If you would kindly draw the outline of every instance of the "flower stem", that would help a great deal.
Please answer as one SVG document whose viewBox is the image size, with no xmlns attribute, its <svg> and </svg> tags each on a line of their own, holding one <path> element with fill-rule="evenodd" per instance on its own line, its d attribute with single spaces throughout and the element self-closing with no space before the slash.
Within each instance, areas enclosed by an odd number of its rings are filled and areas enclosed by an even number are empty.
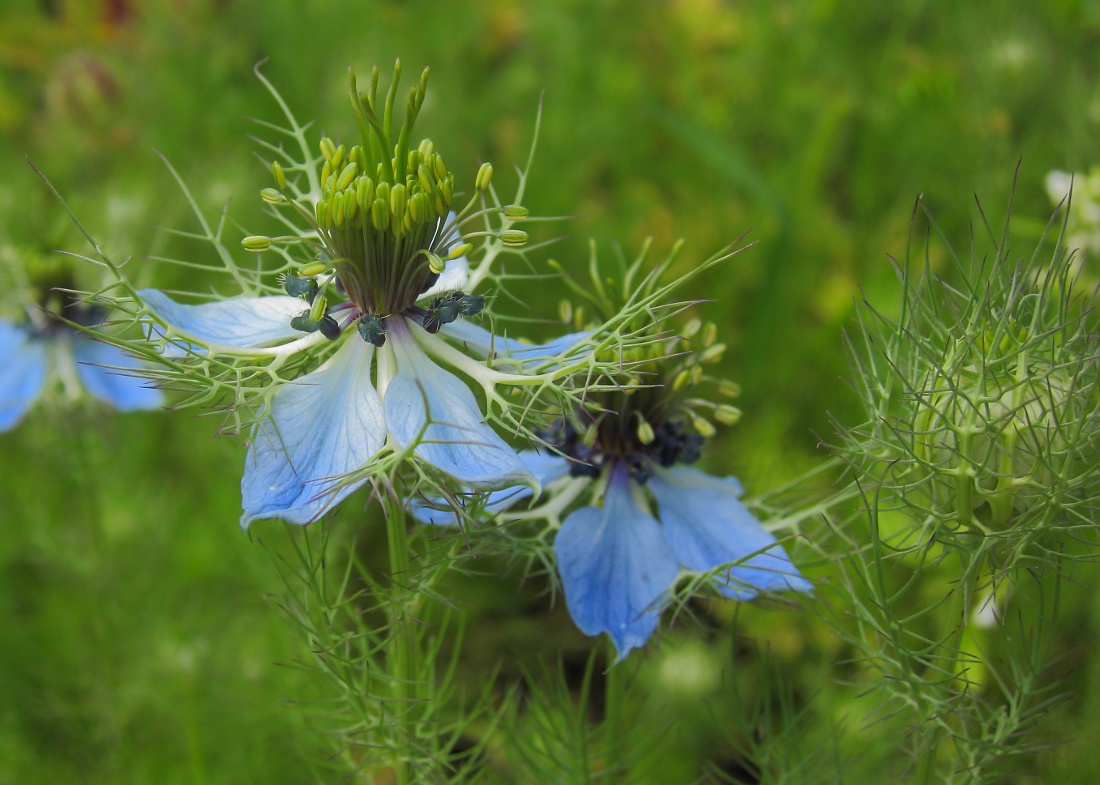
<svg viewBox="0 0 1100 785">
<path fill-rule="evenodd" d="M 604 771 L 608 774 L 607 782 L 618 783 L 622 781 L 624 772 L 622 760 L 623 746 L 623 724 L 625 708 L 626 682 L 627 675 L 624 662 L 611 665 L 606 674 L 605 685 L 604 737 Z M 608 637 L 608 661 L 614 663 L 618 657 L 618 652 Z"/>
<path fill-rule="evenodd" d="M 408 620 L 409 599 L 405 591 L 396 589 L 398 582 L 407 579 L 409 567 L 409 548 L 404 507 L 397 498 L 384 491 L 381 496 L 386 519 L 393 596 L 387 606 L 390 635 L 388 656 L 393 687 L 393 701 L 396 708 L 396 718 L 403 727 L 407 740 L 406 747 L 411 747 L 418 734 L 415 719 L 417 713 L 413 704 L 417 697 L 416 685 L 418 668 L 417 653 L 413 638 L 413 629 Z M 410 781 L 409 760 L 399 745 L 395 750 L 393 765 L 396 785 L 407 785 Z"/>
</svg>

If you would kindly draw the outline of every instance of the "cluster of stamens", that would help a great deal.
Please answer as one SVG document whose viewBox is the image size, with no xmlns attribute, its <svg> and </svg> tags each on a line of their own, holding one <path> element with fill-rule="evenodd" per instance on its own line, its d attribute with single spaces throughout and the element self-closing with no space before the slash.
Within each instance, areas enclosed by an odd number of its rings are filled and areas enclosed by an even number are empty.
<svg viewBox="0 0 1100 785">
<path fill-rule="evenodd" d="M 491 164 L 482 164 L 475 181 L 476 194 L 457 215 L 451 211 L 455 195 L 455 178 L 429 138 L 410 150 L 410 133 L 426 96 L 427 68 L 409 94 L 404 120 L 396 136 L 390 133 L 400 67 L 398 62 L 390 89 L 382 100 L 378 94 L 378 70 L 373 69 L 369 93 L 359 93 L 353 73 L 349 71 L 349 92 L 363 143 L 349 148 L 326 137 L 321 140 L 320 195 L 314 193 L 311 206 L 298 201 L 288 192 L 287 173 L 277 162 L 271 165 L 276 187 L 264 189 L 261 197 L 273 207 L 291 207 L 309 224 L 315 234 L 284 238 L 248 237 L 242 243 L 248 251 L 262 252 L 276 242 L 313 244 L 319 262 L 305 265 L 281 280 L 286 292 L 307 302 L 310 308 L 292 320 L 293 328 L 336 339 L 343 328 L 358 320 L 358 331 L 364 340 L 380 348 L 386 341 L 385 319 L 394 313 L 418 317 L 430 333 L 459 318 L 480 313 L 485 298 L 455 291 L 436 298 L 425 308 L 415 303 L 435 283 L 447 264 L 473 251 L 466 239 L 491 233 L 507 247 L 523 247 L 527 233 L 513 229 L 463 234 L 463 223 L 487 211 L 499 211 L 511 222 L 527 216 L 520 206 L 475 210 L 478 197 L 489 188 L 493 171 Z M 334 307 L 344 312 L 342 325 L 330 314 L 324 288 L 330 282 L 350 301 Z"/>
</svg>

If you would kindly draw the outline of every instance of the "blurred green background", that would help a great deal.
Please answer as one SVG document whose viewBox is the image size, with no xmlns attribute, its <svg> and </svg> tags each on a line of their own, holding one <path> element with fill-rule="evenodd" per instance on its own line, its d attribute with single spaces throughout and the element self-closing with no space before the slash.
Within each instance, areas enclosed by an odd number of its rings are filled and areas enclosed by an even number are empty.
<svg viewBox="0 0 1100 785">
<path fill-rule="evenodd" d="M 313 117 L 328 134 L 347 137 L 353 129 L 345 105 L 345 68 L 387 67 L 399 55 L 409 74 L 431 65 L 430 94 L 419 125 L 460 173 L 491 159 L 507 194 L 511 163 L 524 161 L 541 99 L 542 131 L 525 202 L 534 214 L 576 217 L 535 231 L 535 240 L 567 236 L 534 260 L 581 270 L 590 236 L 631 256 L 650 235 L 658 256 L 684 236 L 683 265 L 702 259 L 747 232 L 755 247 L 706 275 L 692 296 L 715 300 L 695 312 L 718 323 L 729 350 L 724 371 L 744 384 L 743 422 L 717 440 L 706 458 L 710 471 L 738 474 L 752 495 L 773 488 L 824 458 L 831 413 L 844 422 L 856 416 L 841 339 L 862 294 L 887 310 L 897 296 L 887 254 L 902 257 L 914 200 L 922 192 L 947 233 L 965 249 L 977 193 L 995 225 L 1002 221 L 1017 165 L 1016 230 L 1034 244 L 1053 209 L 1041 183 L 1049 169 L 1082 170 L 1100 161 L 1100 4 L 1076 0 L 997 4 L 916 0 L 877 4 L 812 1 L 417 2 L 250 0 L 6 0 L 0 8 L 0 243 L 30 252 L 86 249 L 23 158 L 27 155 L 52 181 L 109 253 L 137 264 L 170 242 L 152 226 L 192 226 L 186 203 L 153 151 L 166 155 L 208 210 L 233 197 L 233 217 L 256 226 L 268 173 L 252 154 L 250 116 L 277 121 L 276 107 L 250 70 L 257 60 L 300 119 Z M 100 408 L 46 403 L 0 440 L 0 783 L 300 783 L 324 748 L 286 701 L 311 698 L 314 686 L 289 664 L 300 655 L 271 595 L 280 588 L 268 551 L 286 540 L 278 523 L 258 524 L 252 541 L 237 528 L 242 441 L 214 436 L 216 421 L 179 413 L 106 416 Z M 755 608 L 708 610 L 709 638 L 675 628 L 639 661 L 652 695 L 642 717 L 675 711 L 680 734 L 655 749 L 652 782 L 691 782 L 709 766 L 749 782 L 766 775 L 739 759 L 733 684 L 758 682 L 764 649 L 795 685 L 807 759 L 850 757 L 848 781 L 856 782 L 902 743 L 859 730 L 866 708 L 831 665 L 843 655 L 823 626 L 796 613 Z M 1058 672 L 1074 695 L 1037 728 L 1035 742 L 1067 742 L 1015 763 L 1017 772 L 1081 783 L 1100 780 L 1090 741 L 1100 727 L 1100 666 L 1090 655 L 1100 617 L 1092 572 L 1083 569 L 1065 608 Z M 587 643 L 532 580 L 519 593 L 498 591 L 513 575 L 456 585 L 473 615 L 468 679 L 498 661 L 532 662 L 542 655 L 582 658 Z M 563 292 L 545 286 L 521 292 L 534 317 L 552 320 Z M 353 498 L 339 520 L 382 541 Z M 145 264 L 140 275 L 163 284 L 180 276 Z M 836 751 L 823 741 L 835 724 L 849 731 Z M 549 322 L 531 337 L 547 337 L 560 328 Z M 680 676 L 701 667 L 702 681 Z"/>
</svg>

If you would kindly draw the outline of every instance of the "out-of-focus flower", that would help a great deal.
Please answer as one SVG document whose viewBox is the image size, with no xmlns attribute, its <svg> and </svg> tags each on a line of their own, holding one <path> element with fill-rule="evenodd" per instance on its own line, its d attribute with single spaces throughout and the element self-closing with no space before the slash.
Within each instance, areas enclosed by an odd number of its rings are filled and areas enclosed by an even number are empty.
<svg viewBox="0 0 1100 785">
<path fill-rule="evenodd" d="M 39 397 L 56 381 L 71 400 L 89 394 L 121 411 L 157 408 L 162 405 L 162 395 L 137 374 L 141 367 L 139 362 L 115 346 L 99 341 L 60 320 L 50 310 L 31 311 L 25 323 L 0 319 L 0 431 L 7 431 L 15 427 Z M 91 328 L 103 319 L 104 309 L 69 303 L 61 310 L 65 319 Z"/>
</svg>

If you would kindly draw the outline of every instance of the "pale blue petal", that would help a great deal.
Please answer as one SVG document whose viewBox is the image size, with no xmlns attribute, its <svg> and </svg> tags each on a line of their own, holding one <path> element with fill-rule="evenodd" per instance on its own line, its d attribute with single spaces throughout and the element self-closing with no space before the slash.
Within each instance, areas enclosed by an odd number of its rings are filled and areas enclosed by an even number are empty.
<svg viewBox="0 0 1100 785">
<path fill-rule="evenodd" d="M 97 398 L 110 404 L 121 411 L 127 411 L 156 408 L 164 404 L 160 391 L 150 386 L 150 381 L 131 374 L 140 370 L 144 365 L 117 347 L 77 334 L 74 339 L 73 353 L 79 378 L 87 391 Z"/>
<path fill-rule="evenodd" d="M 415 452 L 417 456 L 475 490 L 490 490 L 521 484 L 534 484 L 534 478 L 513 450 L 484 422 L 476 400 L 469 387 L 457 377 L 436 365 L 416 343 L 402 319 L 390 319 L 389 333 L 399 370 L 384 392 L 385 419 L 390 434 L 401 448 L 416 442 Z"/>
<path fill-rule="evenodd" d="M 252 436 L 242 480 L 243 528 L 258 518 L 280 518 L 291 523 L 305 524 L 319 518 L 360 485 L 363 481 L 336 487 L 343 476 L 364 466 L 381 450 L 385 441 L 385 426 L 381 399 L 371 383 L 372 346 L 352 335 L 324 367 L 281 387 L 272 398 L 270 417 L 263 419 Z"/>
<path fill-rule="evenodd" d="M 692 467 L 678 466 L 670 468 L 657 468 L 647 484 L 659 504 L 659 517 L 669 543 L 683 567 L 700 572 L 710 571 L 725 564 L 742 562 L 728 570 L 729 581 L 718 585 L 723 594 L 737 600 L 750 599 L 760 591 L 776 591 L 788 589 L 810 591 L 812 587 L 799 573 L 773 535 L 765 530 L 739 500 L 743 488 L 735 478 L 720 479 Z"/>
<path fill-rule="evenodd" d="M 516 360 L 522 365 L 534 364 L 536 361 L 554 358 L 585 340 L 591 335 L 592 331 L 584 331 L 567 334 L 544 344 L 529 345 L 493 333 L 466 319 L 459 319 L 441 327 L 440 334 L 462 343 L 469 349 L 483 357 L 487 357 L 491 354 L 496 358 L 508 357 Z M 570 352 L 567 357 L 578 358 L 583 354 L 591 353 L 590 347 L 581 352 Z"/>
<path fill-rule="evenodd" d="M 637 505 L 631 494 L 631 484 L 625 466 L 613 465 L 602 508 L 586 507 L 573 512 L 566 520 L 557 535 L 554 547 L 568 608 L 579 629 L 587 635 L 610 634 L 621 659 L 631 650 L 644 644 L 657 628 L 663 597 L 674 583 L 679 570 L 676 556 L 666 542 L 660 525 Z"/>
<path fill-rule="evenodd" d="M 147 289 L 137 292 L 147 306 L 171 326 L 201 341 L 243 348 L 263 346 L 303 336 L 290 326 L 290 319 L 309 307 L 303 300 L 285 295 L 258 297 L 241 297 L 195 305 L 177 303 L 158 290 Z M 186 347 L 186 341 L 180 341 L 180 347 Z M 153 330 L 161 331 L 154 325 Z"/>
<path fill-rule="evenodd" d="M 518 457 L 540 486 L 544 487 L 550 483 L 569 474 L 570 462 L 561 456 L 550 452 L 541 453 L 535 450 L 525 450 L 518 453 Z M 444 503 L 436 498 L 431 507 L 423 499 L 415 498 L 410 503 L 408 509 L 415 519 L 423 523 L 445 526 L 455 526 L 459 523 L 457 515 L 450 508 L 438 509 Z M 494 515 L 508 509 L 516 503 L 532 496 L 534 492 L 530 486 L 522 485 L 493 491 L 488 494 L 483 508 L 486 514 Z"/>
<path fill-rule="evenodd" d="M 433 285 L 422 293 L 417 299 L 420 300 L 438 295 L 440 293 L 464 289 L 469 279 L 469 263 L 465 255 L 445 262 L 444 269 Z M 451 227 L 450 235 L 453 239 L 446 247 L 443 253 L 444 257 L 454 247 L 461 244 L 462 240 L 454 226 L 456 215 L 452 210 L 439 224 L 439 228 Z"/>
<path fill-rule="evenodd" d="M 17 424 L 41 392 L 46 377 L 48 348 L 45 340 L 36 338 L 24 327 L 0 320 L 0 432 L 9 430 Z"/>
<path fill-rule="evenodd" d="M 469 277 L 469 261 L 463 256 L 446 262 L 444 269 L 433 285 L 422 293 L 417 299 L 422 300 L 426 298 L 433 297 L 441 293 L 464 289 Z"/>
</svg>

